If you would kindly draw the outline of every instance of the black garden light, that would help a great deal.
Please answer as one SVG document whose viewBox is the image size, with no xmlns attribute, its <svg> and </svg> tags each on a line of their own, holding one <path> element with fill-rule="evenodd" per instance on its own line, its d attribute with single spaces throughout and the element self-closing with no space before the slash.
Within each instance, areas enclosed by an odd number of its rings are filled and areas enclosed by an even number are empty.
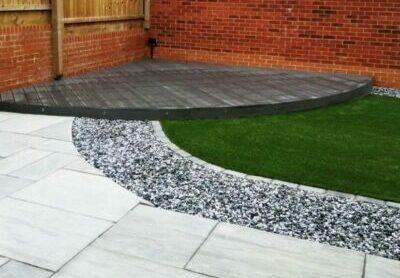
<svg viewBox="0 0 400 278">
<path fill-rule="evenodd" d="M 157 39 L 155 38 L 149 38 L 148 40 L 148 44 L 150 48 L 151 54 L 151 59 L 153 59 L 154 52 L 154 48 L 158 46 Z"/>
</svg>

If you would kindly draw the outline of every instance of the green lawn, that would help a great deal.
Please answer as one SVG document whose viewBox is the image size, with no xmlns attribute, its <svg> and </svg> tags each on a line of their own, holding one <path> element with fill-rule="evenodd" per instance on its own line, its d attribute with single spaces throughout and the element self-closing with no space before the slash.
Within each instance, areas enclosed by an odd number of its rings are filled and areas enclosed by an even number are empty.
<svg viewBox="0 0 400 278">
<path fill-rule="evenodd" d="M 163 129 L 172 141 L 195 156 L 214 164 L 230 169 L 254 175 L 264 176 L 323 188 L 400 202 L 400 99 L 377 96 L 369 96 L 344 104 L 305 112 L 227 120 L 177 121 L 163 121 Z"/>
</svg>

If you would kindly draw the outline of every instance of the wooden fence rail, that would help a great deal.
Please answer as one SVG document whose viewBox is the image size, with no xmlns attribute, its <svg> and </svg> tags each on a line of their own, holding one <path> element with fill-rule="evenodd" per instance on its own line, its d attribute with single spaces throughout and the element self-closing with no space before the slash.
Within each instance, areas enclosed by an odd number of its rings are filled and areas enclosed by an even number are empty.
<svg viewBox="0 0 400 278">
<path fill-rule="evenodd" d="M 49 10 L 51 9 L 51 5 L 49 0 L 28 0 L 30 1 L 24 0 L 1 0 L 0 3 L 0 11 L 22 11 L 43 10 Z"/>
<path fill-rule="evenodd" d="M 90 18 L 87 22 L 94 22 L 97 17 L 101 20 L 113 18 L 113 22 L 118 19 L 123 20 L 140 18 L 144 18 L 145 10 L 145 3 L 149 2 L 146 0 L 62 0 L 65 21 L 70 23 L 81 22 L 79 19 Z M 53 1 L 49 0 L 0 0 L 0 11 L 24 11 L 47 10 L 51 10 Z"/>
</svg>

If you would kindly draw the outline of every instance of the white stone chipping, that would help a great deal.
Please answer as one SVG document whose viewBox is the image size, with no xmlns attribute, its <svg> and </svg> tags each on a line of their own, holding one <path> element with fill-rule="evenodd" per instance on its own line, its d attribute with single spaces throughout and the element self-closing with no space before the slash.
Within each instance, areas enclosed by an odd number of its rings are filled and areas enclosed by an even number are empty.
<svg viewBox="0 0 400 278">
<path fill-rule="evenodd" d="M 81 155 L 106 175 L 133 192 L 161 208 L 197 215 L 212 219 L 262 230 L 360 251 L 393 259 L 400 259 L 400 208 L 377 202 L 360 200 L 305 187 L 271 180 L 249 178 L 244 175 L 237 175 L 233 172 L 210 168 L 205 163 L 195 164 L 190 155 L 170 147 L 165 138 L 160 140 L 150 122 L 136 121 L 116 121 L 79 118 L 73 122 L 73 141 Z"/>
</svg>

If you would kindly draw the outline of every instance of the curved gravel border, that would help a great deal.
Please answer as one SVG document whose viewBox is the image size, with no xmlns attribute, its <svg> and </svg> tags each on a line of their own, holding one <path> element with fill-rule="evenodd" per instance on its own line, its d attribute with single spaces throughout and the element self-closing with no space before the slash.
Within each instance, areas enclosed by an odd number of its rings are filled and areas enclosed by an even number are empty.
<svg viewBox="0 0 400 278">
<path fill-rule="evenodd" d="M 373 87 L 373 88 L 371 92 L 372 94 L 379 95 L 387 96 L 391 97 L 400 98 L 400 89 L 389 88 L 381 87 Z"/>
<path fill-rule="evenodd" d="M 385 257 L 400 260 L 400 208 L 393 207 L 327 194 L 322 194 L 284 184 L 237 176 L 198 164 L 176 152 L 156 137 L 151 123 L 140 121 L 115 121 L 80 118 L 74 120 L 73 129 L 74 143 L 80 153 L 93 165 L 103 171 L 105 175 L 159 207 L 201 216 L 281 234 L 330 244 Z"/>
<path fill-rule="evenodd" d="M 345 197 L 352 200 L 360 201 L 382 205 L 386 205 L 392 207 L 400 208 L 400 203 L 396 203 L 358 195 L 336 191 L 328 190 L 321 188 L 309 186 L 273 179 L 265 177 L 249 175 L 239 172 L 223 168 L 212 164 L 193 156 L 180 148 L 172 142 L 169 139 L 162 129 L 160 122 L 156 121 L 152 121 L 153 128 L 156 138 L 165 144 L 169 148 L 173 150 L 180 155 L 192 161 L 196 164 L 202 165 L 217 172 L 221 172 L 225 173 L 230 174 L 237 177 L 245 177 L 245 178 L 257 181 L 262 181 L 266 183 L 277 185 L 283 185 L 294 189 L 298 189 L 308 191 L 315 193 L 324 194 L 340 197 Z"/>
</svg>

